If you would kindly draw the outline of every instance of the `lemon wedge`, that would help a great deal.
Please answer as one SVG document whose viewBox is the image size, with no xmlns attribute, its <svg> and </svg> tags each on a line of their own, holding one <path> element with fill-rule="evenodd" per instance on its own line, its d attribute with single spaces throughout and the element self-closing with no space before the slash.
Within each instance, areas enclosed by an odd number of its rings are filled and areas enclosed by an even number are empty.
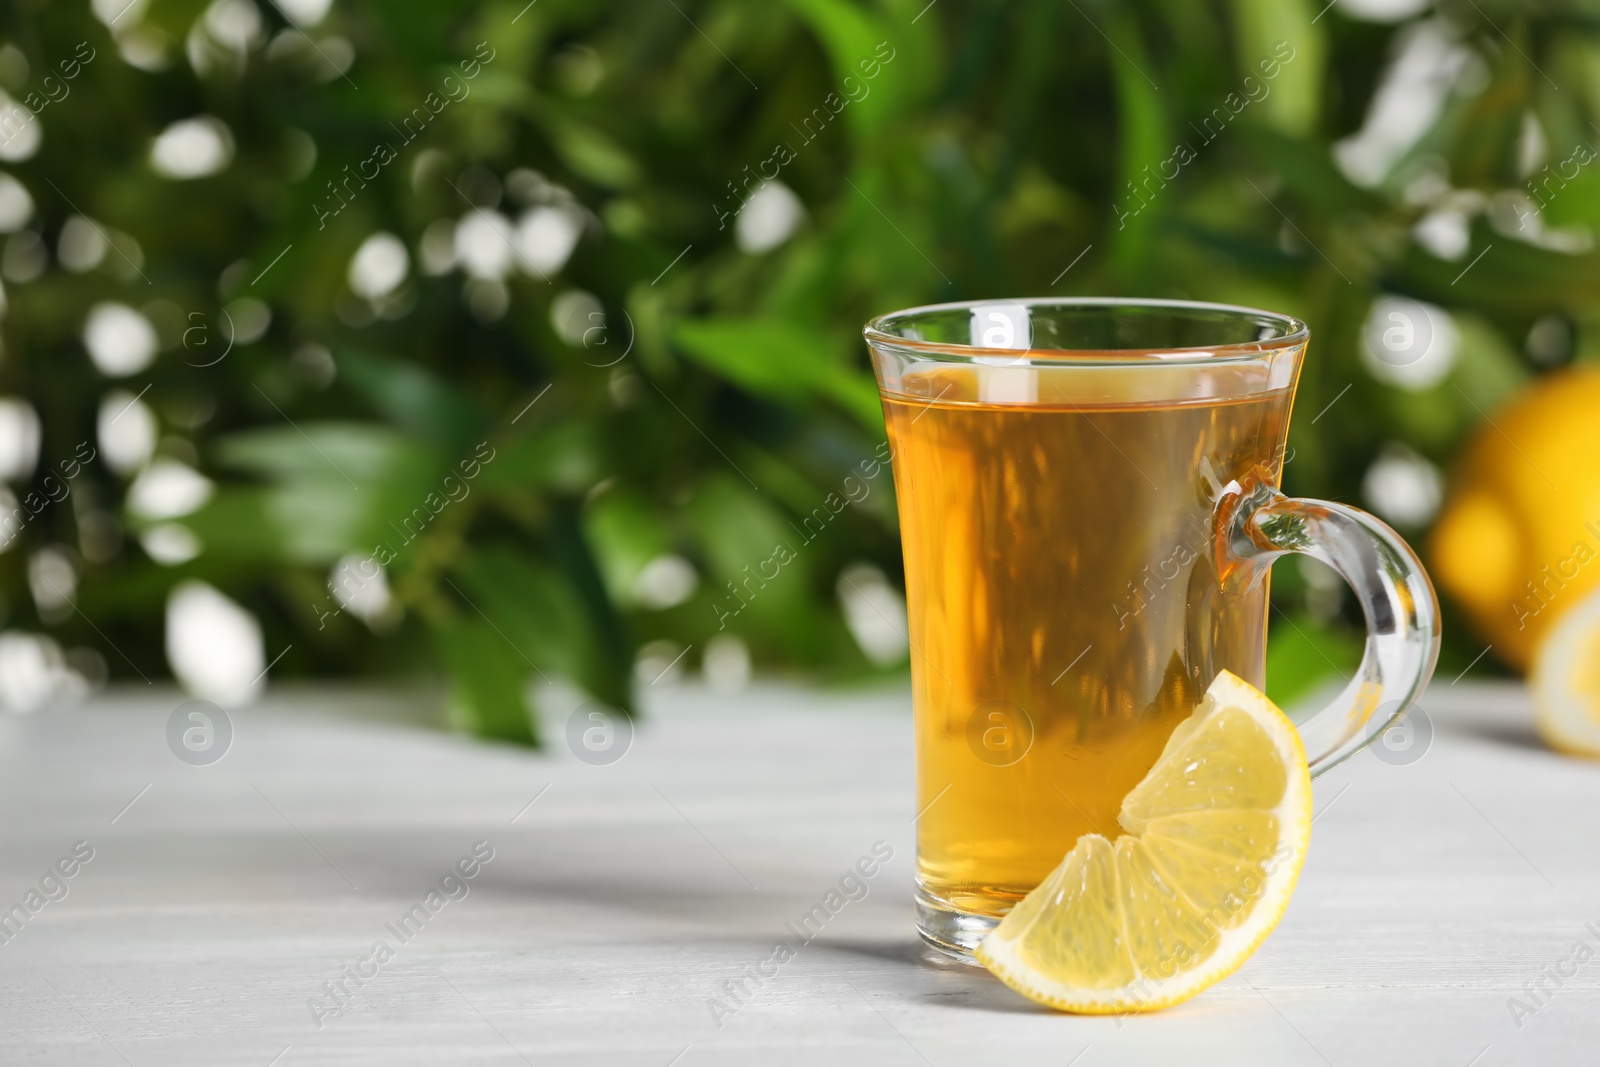
<svg viewBox="0 0 1600 1067">
<path fill-rule="evenodd" d="M 1556 749 L 1580 755 L 1600 756 L 1600 594 L 1592 594 L 1565 613 L 1538 649 L 1532 679 L 1536 725 L 1543 739 Z"/>
<path fill-rule="evenodd" d="M 1310 834 L 1312 795 L 1306 756 L 1295 727 L 1265 695 L 1226 670 L 1218 674 L 1195 712 L 1176 727 L 1150 773 L 1123 799 L 1118 821 L 1125 832 L 1113 842 L 1100 834 L 1084 834 L 1047 879 L 1025 897 L 976 948 L 976 957 L 1007 986 L 1033 1000 L 1064 1011 L 1098 1014 L 1153 1010 L 1184 1002 L 1233 972 L 1259 947 L 1284 914 L 1304 860 Z"/>
</svg>

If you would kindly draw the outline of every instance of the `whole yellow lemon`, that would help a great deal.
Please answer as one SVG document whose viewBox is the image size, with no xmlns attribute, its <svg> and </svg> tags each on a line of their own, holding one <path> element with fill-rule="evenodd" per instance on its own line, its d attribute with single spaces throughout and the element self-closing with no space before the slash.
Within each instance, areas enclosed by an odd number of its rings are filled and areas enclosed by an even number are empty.
<svg viewBox="0 0 1600 1067">
<path fill-rule="evenodd" d="M 1463 453 L 1453 476 L 1451 493 L 1432 534 L 1429 555 L 1434 577 L 1464 610 L 1497 657 L 1525 672 L 1540 641 L 1557 619 L 1600 583 L 1600 368 L 1568 368 L 1542 378 L 1499 411 L 1494 412 Z"/>
</svg>

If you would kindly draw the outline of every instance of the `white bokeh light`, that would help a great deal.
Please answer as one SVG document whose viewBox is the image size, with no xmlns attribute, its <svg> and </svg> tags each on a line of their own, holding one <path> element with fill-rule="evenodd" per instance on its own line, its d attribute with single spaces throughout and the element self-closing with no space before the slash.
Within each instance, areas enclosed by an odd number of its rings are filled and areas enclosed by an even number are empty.
<svg viewBox="0 0 1600 1067">
<path fill-rule="evenodd" d="M 59 548 L 45 546 L 29 557 L 27 572 L 30 593 L 41 618 L 48 623 L 59 623 L 72 613 L 78 582 L 77 570 L 69 556 Z"/>
<path fill-rule="evenodd" d="M 393 601 L 382 566 L 373 558 L 357 554 L 349 554 L 340 559 L 329 575 L 328 583 L 330 590 L 341 606 L 371 626 L 380 622 L 390 613 Z"/>
<path fill-rule="evenodd" d="M 102 399 L 97 416 L 97 435 L 100 453 L 107 464 L 118 474 L 129 475 L 141 467 L 153 456 L 159 427 L 153 410 L 134 394 L 121 390 L 112 390 Z"/>
<path fill-rule="evenodd" d="M 455 238 L 456 226 L 455 219 L 437 219 L 428 225 L 420 238 L 418 250 L 419 267 L 424 274 L 431 276 L 444 275 L 456 266 Z"/>
<path fill-rule="evenodd" d="M 187 581 L 177 586 L 169 596 L 166 614 L 166 654 L 172 671 L 184 688 L 194 695 L 227 707 L 249 703 L 259 694 L 266 665 L 261 626 L 245 609 L 205 582 Z"/>
<path fill-rule="evenodd" d="M 1338 7 L 1340 14 L 1347 18 L 1378 23 L 1396 23 L 1421 13 L 1431 5 L 1432 0 L 1339 0 Z"/>
<path fill-rule="evenodd" d="M 1459 333 L 1450 314 L 1438 306 L 1402 297 L 1382 296 L 1373 302 L 1363 329 L 1362 364 L 1378 380 L 1408 391 L 1425 391 L 1439 384 L 1455 366 L 1459 344 Z"/>
<path fill-rule="evenodd" d="M 709 640 L 702 657 L 702 670 L 707 683 L 712 690 L 725 693 L 739 692 L 748 686 L 751 673 L 751 657 L 747 646 L 741 639 L 731 634 L 717 634 Z"/>
<path fill-rule="evenodd" d="M 32 158 L 38 151 L 42 138 L 41 122 L 28 108 L 18 103 L 0 88 L 0 160 L 8 162 L 19 162 Z"/>
<path fill-rule="evenodd" d="M 570 257 L 582 233 L 582 224 L 575 212 L 556 207 L 540 206 L 525 212 L 519 220 L 516 237 L 518 249 L 521 253 L 518 263 L 525 271 L 535 274 L 549 274 L 560 270 Z"/>
<path fill-rule="evenodd" d="M 165 566 L 175 566 L 197 557 L 201 551 L 201 545 L 195 534 L 186 527 L 175 523 L 163 523 L 145 530 L 140 536 L 140 545 L 151 559 Z"/>
<path fill-rule="evenodd" d="M 119 32 L 130 30 L 140 22 L 149 4 L 149 0 L 91 0 L 91 8 L 96 18 L 108 27 Z"/>
<path fill-rule="evenodd" d="M 786 241 L 804 217 L 804 207 L 795 193 L 780 181 L 766 181 L 748 200 L 736 218 L 735 227 L 736 242 L 742 251 L 753 254 L 769 251 Z"/>
<path fill-rule="evenodd" d="M 351 290 L 370 301 L 379 300 L 397 288 L 405 278 L 409 265 L 409 257 L 404 243 L 392 233 L 379 232 L 371 235 L 360 246 L 350 262 L 347 277 Z"/>
<path fill-rule="evenodd" d="M 125 32 L 119 32 L 116 37 L 118 52 L 125 62 L 138 69 L 151 73 L 164 71 L 171 65 L 170 38 L 156 26 L 135 26 Z"/>
<path fill-rule="evenodd" d="M 241 297 L 228 303 L 225 308 L 233 329 L 234 344 L 241 346 L 254 343 L 264 336 L 272 321 L 271 310 L 265 302 L 251 297 Z"/>
<path fill-rule="evenodd" d="M 37 462 L 41 436 L 40 419 L 31 404 L 21 398 L 0 398 L 0 481 L 20 482 L 32 474 Z"/>
<path fill-rule="evenodd" d="M 155 461 L 143 469 L 128 489 L 127 506 L 134 515 L 151 520 L 173 519 L 191 513 L 207 502 L 214 491 L 213 483 L 192 468 L 176 460 L 162 458 Z"/>
<path fill-rule="evenodd" d="M 25 524 L 28 512 L 22 510 L 16 495 L 4 484 L 0 482 L 0 554 L 8 551 L 17 541 Z"/>
<path fill-rule="evenodd" d="M 233 138 L 227 126 L 219 120 L 209 115 L 174 122 L 154 140 L 150 154 L 151 165 L 160 175 L 175 180 L 189 180 L 212 175 L 226 168 L 233 156 Z"/>
<path fill-rule="evenodd" d="M 330 81 L 345 74 L 351 66 L 355 58 L 354 45 L 343 36 L 330 36 L 322 39 L 318 46 L 321 58 L 326 61 L 318 68 L 320 81 Z"/>
<path fill-rule="evenodd" d="M 661 610 L 683 603 L 691 597 L 698 583 L 698 577 L 692 564 L 684 557 L 674 554 L 663 554 L 651 560 L 638 574 L 633 585 L 634 598 L 642 606 L 650 609 Z"/>
<path fill-rule="evenodd" d="M 80 215 L 71 215 L 64 224 L 59 237 L 57 258 L 64 268 L 77 274 L 96 268 L 104 259 L 109 249 L 109 244 L 102 228 L 92 220 Z"/>
<path fill-rule="evenodd" d="M 205 28 L 216 42 L 235 52 L 244 52 L 258 42 L 262 34 L 262 18 L 259 10 L 251 0 L 214 0 L 204 13 Z"/>
<path fill-rule="evenodd" d="M 156 353 L 158 346 L 157 334 L 147 318 L 132 308 L 116 302 L 102 302 L 92 306 L 84 328 L 83 341 L 97 369 L 108 376 L 120 377 L 136 373 L 149 365 Z"/>
<path fill-rule="evenodd" d="M 1460 41 L 1458 32 L 1444 19 L 1432 19 L 1404 28 L 1396 34 L 1396 52 L 1373 95 L 1363 126 L 1357 133 L 1333 144 L 1335 163 L 1354 184 L 1370 187 L 1382 182 L 1392 168 L 1431 127 L 1452 92 L 1461 90 L 1466 69 L 1476 56 Z"/>
<path fill-rule="evenodd" d="M 1551 226 L 1546 223 L 1544 211 L 1521 190 L 1501 189 L 1490 198 L 1486 216 L 1495 231 L 1511 239 L 1521 241 L 1537 247 L 1568 255 L 1583 255 L 1592 250 L 1595 244 L 1594 235 L 1587 225 L 1573 225 Z"/>
<path fill-rule="evenodd" d="M 48 264 L 48 252 L 44 243 L 37 233 L 26 228 L 8 237 L 0 257 L 0 272 L 7 281 L 23 284 L 36 280 L 45 270 Z"/>
<path fill-rule="evenodd" d="M 59 646 L 48 636 L 13 631 L 0 632 L 0 710 L 15 713 L 33 712 L 49 706 L 75 702 L 89 691 L 88 681 L 67 667 Z"/>
<path fill-rule="evenodd" d="M 1470 223 L 1466 213 L 1452 209 L 1443 209 L 1428 213 L 1413 226 L 1412 234 L 1420 246 L 1441 259 L 1458 260 L 1464 257 L 1470 246 Z"/>
<path fill-rule="evenodd" d="M 12 175 L 0 172 L 0 233 L 13 233 L 21 229 L 32 217 L 35 206 L 32 198 L 25 186 Z"/>
<path fill-rule="evenodd" d="M 1443 492 L 1443 480 L 1438 467 L 1403 444 L 1392 443 L 1385 446 L 1363 478 L 1363 493 L 1367 503 L 1381 517 L 1399 526 L 1420 527 L 1431 521 L 1439 509 Z"/>
<path fill-rule="evenodd" d="M 837 591 L 848 628 L 867 659 L 878 666 L 889 666 L 904 660 L 908 651 L 906 602 L 889 583 L 883 571 L 871 563 L 855 563 L 845 568 L 837 582 Z"/>
<path fill-rule="evenodd" d="M 670 687 L 682 679 L 686 670 L 684 662 L 689 649 L 670 640 L 654 640 L 646 643 L 639 649 L 634 662 L 634 675 L 639 684 L 645 687 Z"/>
<path fill-rule="evenodd" d="M 272 0 L 290 23 L 298 27 L 315 26 L 324 19 L 331 6 L 331 0 Z"/>
<path fill-rule="evenodd" d="M 569 290 L 556 296 L 551 303 L 550 316 L 552 327 L 562 340 L 575 347 L 582 347 L 589 338 L 591 329 L 600 328 L 598 336 L 603 338 L 605 322 L 603 307 L 598 299 L 592 294 L 582 290 Z"/>
<path fill-rule="evenodd" d="M 497 212 L 474 210 L 461 218 L 455 229 L 454 238 L 455 257 L 467 273 L 474 278 L 496 281 L 504 277 L 510 267 L 514 252 L 512 241 L 514 229 L 509 219 Z"/>
</svg>

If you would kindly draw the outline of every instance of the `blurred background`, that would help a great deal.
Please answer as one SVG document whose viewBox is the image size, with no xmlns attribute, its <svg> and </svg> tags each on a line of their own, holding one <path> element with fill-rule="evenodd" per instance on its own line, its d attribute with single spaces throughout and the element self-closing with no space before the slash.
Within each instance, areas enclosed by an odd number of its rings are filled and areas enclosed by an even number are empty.
<svg viewBox="0 0 1600 1067">
<path fill-rule="evenodd" d="M 643 688 L 693 676 L 735 690 L 758 671 L 838 685 L 902 673 L 907 663 L 898 543 L 881 414 L 858 330 L 872 314 L 938 300 L 1077 293 L 1186 297 L 1290 311 L 1314 328 L 1285 470 L 1286 490 L 1365 506 L 1425 547 L 1465 450 L 1514 394 L 1600 352 L 1599 218 L 1600 8 L 1582 3 L 1266 0 L 1018 0 L 638 0 L 396 4 L 349 0 L 15 0 L 0 11 L 0 513 L 0 707 L 21 712 L 69 705 L 100 684 L 170 679 L 222 705 L 249 702 L 269 679 L 355 677 L 437 688 L 457 725 L 489 737 L 535 743 L 537 703 L 556 681 L 625 710 Z M 1285 563 L 1273 572 L 1272 695 L 1291 700 L 1356 663 L 1360 618 L 1329 572 Z M 1452 602 L 1440 677 L 1521 667 Z M 734 593 L 753 570 L 768 579 L 754 597 Z"/>
</svg>

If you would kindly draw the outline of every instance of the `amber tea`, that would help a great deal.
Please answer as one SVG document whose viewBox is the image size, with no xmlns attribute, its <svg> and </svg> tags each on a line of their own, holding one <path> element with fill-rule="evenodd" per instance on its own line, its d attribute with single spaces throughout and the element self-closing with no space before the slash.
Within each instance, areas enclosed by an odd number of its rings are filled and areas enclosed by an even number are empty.
<svg viewBox="0 0 1600 1067">
<path fill-rule="evenodd" d="M 1117 837 L 1120 801 L 1153 765 L 1173 728 L 1188 715 L 1221 669 L 1263 686 L 1269 564 L 1288 552 L 1309 553 L 1333 565 L 1351 586 L 1370 630 L 1361 667 L 1337 701 L 1299 726 L 1315 774 L 1358 750 L 1416 698 L 1432 669 L 1438 638 L 1436 602 L 1413 552 L 1381 522 L 1344 505 L 1286 498 L 1278 492 L 1289 414 L 1308 331 L 1294 318 L 1246 309 L 1173 301 L 1064 299 L 934 306 L 885 316 L 867 326 L 893 453 L 909 612 L 917 773 L 918 923 L 928 941 L 959 954 L 968 951 L 1018 899 L 1037 886 L 1084 832 Z"/>
<path fill-rule="evenodd" d="M 1266 586 L 1224 595 L 1211 556 L 1213 498 L 1223 483 L 1259 469 L 1275 481 L 1289 393 L 1280 390 L 1249 398 L 1153 405 L 993 404 L 884 398 L 902 525 L 912 644 L 919 791 L 919 880 L 924 892 L 960 909 L 996 915 L 1042 880 L 1083 832 L 1115 834 L 1120 799 L 1148 772 L 1173 728 L 1221 668 L 1262 684 Z M 1210 608 L 1197 616 L 1186 606 L 1197 602 Z"/>
</svg>

